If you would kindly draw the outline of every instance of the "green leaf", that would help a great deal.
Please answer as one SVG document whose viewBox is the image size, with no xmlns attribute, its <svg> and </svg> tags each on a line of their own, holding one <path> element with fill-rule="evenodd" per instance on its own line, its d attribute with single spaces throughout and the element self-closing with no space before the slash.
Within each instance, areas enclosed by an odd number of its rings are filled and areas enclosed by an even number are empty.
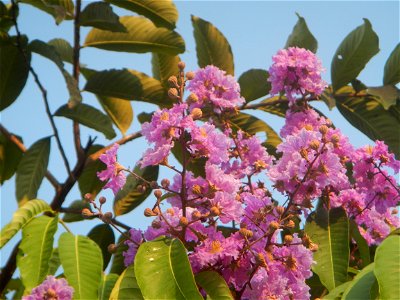
<svg viewBox="0 0 400 300">
<path fill-rule="evenodd" d="M 281 117 L 285 117 L 286 116 L 286 112 L 289 108 L 288 106 L 288 102 L 275 102 L 280 99 L 279 96 L 275 96 L 261 101 L 260 103 L 274 103 L 271 105 L 267 105 L 258 107 L 258 109 L 267 112 Z"/>
<path fill-rule="evenodd" d="M 67 104 L 62 106 L 53 114 L 56 116 L 61 116 L 78 122 L 81 124 L 100 132 L 104 134 L 107 139 L 113 139 L 116 135 L 116 134 L 112 126 L 111 120 L 99 110 L 89 105 L 81 103 L 70 109 Z"/>
<path fill-rule="evenodd" d="M 137 100 L 152 103 L 158 105 L 164 105 L 171 102 L 167 98 L 166 93 L 160 81 L 146 75 L 146 74 L 132 70 L 125 69 L 119 70 L 112 69 L 112 70 L 97 72 L 90 77 L 87 82 L 84 89 L 100 96 L 113 97 L 128 100 Z"/>
<path fill-rule="evenodd" d="M 49 260 L 49 265 L 48 274 L 50 275 L 54 275 L 57 271 L 61 264 L 59 256 L 59 253 L 57 248 L 56 248 L 54 249 L 53 250 L 51 256 Z"/>
<path fill-rule="evenodd" d="M 58 246 L 60 259 L 68 284 L 74 288 L 74 299 L 97 299 L 98 290 L 101 280 L 103 267 L 103 263 L 101 251 L 97 244 L 89 238 L 84 236 L 74 235 L 65 231 L 60 237 Z"/>
<path fill-rule="evenodd" d="M 384 71 L 383 84 L 386 85 L 394 85 L 400 82 L 400 42 L 394 49 L 391 53 L 388 59 L 385 64 Z"/>
<path fill-rule="evenodd" d="M 13 14 L 15 14 L 17 19 L 18 18 L 19 12 L 18 6 L 15 7 L 10 3 L 6 5 L 2 2 L 0 2 L 0 32 L 1 32 L 5 33 L 9 31 L 12 26 L 14 26 L 13 18 Z"/>
<path fill-rule="evenodd" d="M 102 181 L 97 177 L 97 173 L 104 170 L 107 166 L 99 160 L 95 160 L 88 163 L 84 168 L 78 180 L 79 189 L 81 193 L 82 198 L 84 198 L 85 194 L 89 193 L 96 197 L 97 195 L 102 189 L 107 182 Z M 89 148 L 88 155 L 92 154 L 105 147 L 101 145 L 93 145 Z M 80 209 L 87 207 L 82 204 Z M 83 203 L 85 202 L 79 201 Z"/>
<path fill-rule="evenodd" d="M 330 293 L 322 298 L 324 300 L 340 300 L 343 298 L 341 297 L 343 293 L 351 283 L 352 282 L 348 281 L 338 286 L 329 292 Z"/>
<path fill-rule="evenodd" d="M 225 71 L 229 74 L 234 75 L 234 62 L 231 47 L 224 35 L 212 24 L 198 17 L 192 15 L 191 18 L 194 31 L 194 36 L 196 44 L 196 49 L 198 64 L 202 68 L 208 65 L 213 65 Z"/>
<path fill-rule="evenodd" d="M 372 286 L 376 279 L 374 273 L 374 263 L 372 263 L 359 272 L 353 279 L 348 286 L 344 292 L 342 298 L 343 300 L 360 299 L 370 299 L 370 291 Z"/>
<path fill-rule="evenodd" d="M 27 201 L 36 197 L 39 188 L 47 170 L 50 152 L 50 136 L 36 141 L 27 151 L 22 158 L 18 167 L 16 174 L 16 195 L 19 205 L 23 204 Z"/>
<path fill-rule="evenodd" d="M 19 163 L 22 157 L 23 152 L 11 141 L 7 138 L 0 132 L 0 183 L 3 184 L 3 182 L 9 179 L 13 176 L 17 169 Z M 21 137 L 13 135 L 16 139 L 22 142 Z"/>
<path fill-rule="evenodd" d="M 208 296 L 207 299 L 233 299 L 232 295 L 223 277 L 216 272 L 212 271 L 204 271 L 195 275 L 195 279 L 197 284 L 205 290 Z"/>
<path fill-rule="evenodd" d="M 120 274 L 124 271 L 125 267 L 124 260 L 123 252 L 127 250 L 128 246 L 123 242 L 127 239 L 123 236 L 125 235 L 120 235 L 116 244 L 119 245 L 116 252 L 112 255 L 112 262 L 111 266 L 110 273 Z M 124 233 L 128 234 L 130 233 L 126 232 Z"/>
<path fill-rule="evenodd" d="M 97 96 L 97 98 L 101 105 L 104 110 L 124 136 L 126 132 L 130 127 L 133 120 L 133 111 L 131 103 L 129 101 L 117 98 Z"/>
<path fill-rule="evenodd" d="M 396 155 L 398 160 L 400 156 L 400 137 L 393 132 L 393 128 L 400 128 L 400 120 L 399 115 L 400 109 L 400 105 L 398 104 L 389 108 L 389 110 L 385 110 L 380 103 L 370 96 L 360 97 L 340 97 L 336 96 L 337 103 L 337 107 L 342 115 L 355 127 L 368 136 L 371 140 L 383 140 L 388 145 L 390 150 Z"/>
<path fill-rule="evenodd" d="M 389 110 L 390 106 L 395 106 L 400 94 L 398 89 L 395 86 L 391 85 L 385 85 L 387 86 L 377 87 L 370 87 L 367 89 L 367 93 L 371 95 L 376 96 L 376 100 L 381 103 L 385 110 Z"/>
<path fill-rule="evenodd" d="M 362 266 L 365 267 L 370 264 L 371 260 L 370 261 L 370 256 L 369 247 L 366 241 L 360 233 L 357 225 L 354 220 L 350 220 L 350 227 L 351 237 L 356 241 L 362 262 Z"/>
<path fill-rule="evenodd" d="M 119 191 L 115 197 L 113 207 L 115 216 L 117 216 L 125 214 L 131 211 L 143 202 L 151 193 L 151 189 L 148 187 L 144 193 L 138 191 L 136 187 L 140 184 L 143 184 L 143 182 L 130 174 L 127 178 L 126 183 L 123 188 Z M 156 181 L 158 177 L 159 171 L 159 166 L 149 166 L 142 169 L 138 166 L 132 171 L 148 181 Z"/>
<path fill-rule="evenodd" d="M 41 216 L 33 219 L 22 229 L 22 237 L 20 245 L 19 244 L 20 253 L 17 257 L 17 265 L 19 269 L 22 281 L 25 287 L 28 291 L 42 283 L 48 273 L 49 267 L 49 261 L 53 248 L 54 235 L 57 230 L 58 221 L 58 217 Z"/>
<path fill-rule="evenodd" d="M 271 84 L 267 81 L 269 76 L 268 72 L 266 70 L 258 69 L 250 69 L 242 74 L 239 78 L 238 81 L 241 90 L 241 94 L 245 99 L 247 103 L 251 101 L 255 100 L 268 94 L 271 88 Z"/>
<path fill-rule="evenodd" d="M 296 14 L 299 20 L 297 22 L 293 29 L 292 33 L 290 34 L 286 43 L 285 48 L 294 47 L 298 47 L 307 49 L 315 53 L 316 53 L 318 47 L 318 43 L 317 41 L 310 31 L 308 27 L 304 18 L 297 13 Z"/>
<path fill-rule="evenodd" d="M 118 274 L 112 274 L 112 273 L 107 275 L 105 274 L 102 275 L 102 280 L 100 286 L 99 285 L 98 298 L 100 300 L 109 300 L 110 298 L 110 296 L 115 284 L 119 277 Z"/>
<path fill-rule="evenodd" d="M 381 243 L 376 250 L 375 255 L 375 267 L 374 272 L 377 279 L 379 285 L 379 289 L 380 299 L 391 299 L 396 296 L 400 294 L 400 236 L 396 235 L 393 235 L 388 237 Z"/>
<path fill-rule="evenodd" d="M 110 300 L 115 300 L 130 299 L 135 300 L 144 299 L 143 297 L 135 276 L 134 265 L 130 265 L 122 272 L 117 281 L 110 295 Z"/>
<path fill-rule="evenodd" d="M 119 21 L 119 17 L 113 11 L 112 7 L 108 3 L 100 2 L 92 2 L 87 5 L 81 13 L 80 17 L 79 22 L 81 26 L 91 26 L 96 28 L 110 31 L 115 32 L 126 32 L 125 28 Z"/>
<path fill-rule="evenodd" d="M 178 12 L 174 4 L 171 0 L 158 1 L 150 0 L 104 0 L 107 2 L 111 3 L 115 5 L 137 13 L 143 15 L 149 19 L 157 26 L 165 27 L 170 29 L 174 29 L 178 18 Z"/>
<path fill-rule="evenodd" d="M 65 70 L 63 61 L 58 53 L 57 49 L 49 44 L 39 40 L 33 40 L 29 45 L 29 49 L 34 52 L 54 62 L 60 70 L 65 80 L 70 97 L 69 100 L 69 106 L 75 106 L 82 101 L 82 97 L 79 90 L 78 84 L 75 78 L 74 78 Z"/>
<path fill-rule="evenodd" d="M 75 222 L 84 220 L 83 216 L 82 216 L 81 212 L 83 208 L 91 209 L 90 204 L 82 200 L 75 200 L 69 205 L 68 210 L 72 212 L 68 213 L 65 213 L 62 220 L 65 222 Z"/>
<path fill-rule="evenodd" d="M 375 277 L 375 280 L 371 287 L 370 292 L 370 299 L 373 300 L 377 300 L 381 299 L 379 297 L 379 286 L 378 282 Z"/>
<path fill-rule="evenodd" d="M 324 292 L 326 289 L 321 282 L 317 274 L 313 272 L 313 274 L 310 278 L 306 279 L 306 283 L 310 288 L 311 299 L 320 298 L 320 297 Z"/>
<path fill-rule="evenodd" d="M 372 26 L 368 19 L 364 19 L 364 24 L 358 27 L 348 34 L 337 49 L 331 64 L 331 74 L 333 90 L 336 91 L 340 88 L 348 84 L 351 80 L 355 79 L 364 68 L 365 66 L 372 57 L 379 52 L 379 39 L 375 32 L 373 31 Z"/>
<path fill-rule="evenodd" d="M 141 17 L 131 16 L 120 17 L 120 23 L 126 28 L 127 32 L 125 33 L 119 33 L 101 30 L 95 28 L 90 31 L 85 40 L 84 47 L 94 47 L 106 50 L 138 53 L 153 52 L 169 54 L 173 55 L 185 52 L 185 45 L 184 41 L 180 35 L 174 31 L 171 31 L 165 28 L 158 28 L 149 20 Z"/>
<path fill-rule="evenodd" d="M 197 288 L 187 255 L 185 247 L 179 239 L 170 239 L 161 237 L 155 240 L 141 244 L 136 255 L 134 268 L 137 282 L 145 299 L 203 299 Z M 159 276 L 154 276 L 155 273 Z"/>
<path fill-rule="evenodd" d="M 47 0 L 43 1 L 33 0 L 21 0 L 20 2 L 24 3 L 29 4 L 53 16 L 55 20 L 57 25 L 61 23 L 65 19 L 69 20 L 73 18 L 74 12 L 74 6 L 72 0 Z"/>
<path fill-rule="evenodd" d="M 11 44 L 0 45 L 0 63 L 1 67 L 0 78 L 0 111 L 11 105 L 17 98 L 19 96 L 25 85 L 29 74 L 29 67 L 31 59 L 31 53 L 26 49 L 27 39 L 24 35 L 20 40 L 23 48 L 25 51 L 25 55 L 15 46 Z M 27 62 L 25 59 L 26 56 Z"/>
<path fill-rule="evenodd" d="M 336 287 L 347 281 L 347 271 L 349 263 L 349 226 L 348 219 L 345 212 L 342 208 L 334 208 L 328 211 L 321 206 L 316 211 L 309 215 L 305 227 L 305 231 L 310 237 L 312 241 L 318 245 L 318 249 L 314 254 L 314 260 L 316 263 L 312 268 L 314 272 L 318 275 L 321 281 L 330 292 Z"/>
<path fill-rule="evenodd" d="M 65 40 L 60 38 L 56 38 L 49 41 L 48 40 L 48 44 L 54 48 L 58 54 L 62 61 L 68 62 L 68 63 L 72 64 L 73 62 L 73 49 L 69 42 Z"/>
<path fill-rule="evenodd" d="M 39 214 L 46 211 L 51 211 L 50 206 L 46 202 L 42 200 L 35 199 L 26 203 L 15 212 L 11 220 L 7 225 L 3 227 L 0 233 L 0 249 L 22 228 L 34 217 Z"/>
<path fill-rule="evenodd" d="M 88 233 L 88 237 L 97 243 L 97 244 L 100 248 L 102 252 L 103 260 L 103 269 L 107 269 L 106 268 L 111 258 L 111 254 L 108 250 L 108 246 L 115 243 L 115 236 L 113 231 L 110 225 L 108 224 L 100 224 L 95 227 Z"/>
<path fill-rule="evenodd" d="M 151 62 L 152 64 L 152 72 L 155 79 L 159 80 L 162 84 L 164 88 L 168 90 L 169 86 L 167 81 L 170 76 L 178 76 L 179 72 L 178 64 L 180 60 L 179 56 L 157 53 L 153 53 Z"/>
</svg>

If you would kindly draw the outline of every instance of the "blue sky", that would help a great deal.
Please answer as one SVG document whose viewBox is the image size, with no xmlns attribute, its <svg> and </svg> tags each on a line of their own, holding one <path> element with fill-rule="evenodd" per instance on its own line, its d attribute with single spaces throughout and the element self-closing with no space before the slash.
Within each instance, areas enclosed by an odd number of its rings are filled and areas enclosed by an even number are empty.
<svg viewBox="0 0 400 300">
<path fill-rule="evenodd" d="M 380 51 L 369 63 L 364 71 L 360 74 L 359 79 L 369 86 L 378 86 L 382 84 L 383 66 L 390 53 L 399 41 L 399 1 L 393 1 L 228 1 L 177 1 L 176 5 L 180 15 L 176 30 L 186 40 L 186 52 L 180 57 L 187 63 L 187 70 L 196 70 L 197 64 L 193 32 L 190 19 L 191 14 L 212 22 L 226 37 L 232 46 L 235 62 L 235 74 L 238 78 L 242 72 L 252 68 L 268 69 L 273 55 L 285 44 L 286 40 L 297 20 L 296 12 L 305 18 L 311 31 L 319 42 L 318 55 L 327 71 L 324 75 L 325 80 L 330 82 L 330 62 L 339 44 L 350 31 L 363 23 L 363 18 L 368 18 L 379 37 Z M 24 90 L 14 105 L 1 112 L 1 123 L 12 132 L 22 136 L 27 147 L 42 137 L 52 135 L 39 91 L 30 77 Z M 55 38 L 64 38 L 72 43 L 72 22 L 66 21 L 57 27 L 51 16 L 28 5 L 20 5 L 20 30 L 32 40 L 37 39 L 45 41 Z M 129 68 L 151 74 L 150 54 L 128 54 L 85 48 L 81 52 L 81 61 L 93 69 L 102 70 L 113 68 Z M 63 79 L 59 71 L 53 63 L 35 54 L 32 63 L 48 92 L 52 112 L 67 102 L 68 96 Z M 335 109 L 329 111 L 323 103 L 317 106 L 333 120 L 334 124 L 350 137 L 355 146 L 360 146 L 371 142 L 368 138 L 348 124 Z M 13 213 L 16 209 L 14 178 L 4 184 L 1 189 L 1 227 L 9 222 Z M 121 149 L 119 157 L 124 165 L 133 167 L 144 151 L 146 146 L 143 139 L 128 144 Z M 72 140 L 72 126 L 70 121 L 60 118 L 56 118 L 66 152 L 70 154 L 70 165 L 75 162 Z M 119 219 L 133 227 L 144 227 L 151 221 L 143 217 L 143 210 L 153 199 L 143 204 L 131 213 Z M 64 181 L 66 173 L 54 140 L 53 139 L 49 169 L 60 181 Z M 74 233 L 85 234 L 100 222 L 95 220 L 69 225 Z M 50 202 L 54 194 L 52 188 L 45 179 L 37 197 Z M 257 114 L 278 131 L 283 123 L 283 119 L 267 114 Z M 132 101 L 135 116 L 143 111 L 152 112 L 155 106 Z M 12 242 L 2 249 L 1 256 L 2 266 L 18 237 L 15 237 Z M 83 96 L 84 102 L 98 107 L 94 96 L 84 91 Z M 76 186 L 68 197 L 65 205 L 81 197 Z M 97 136 L 96 132 L 82 128 L 82 138 L 84 145 L 89 136 Z M 113 195 L 106 190 L 103 194 L 108 200 L 106 207 L 111 211 Z M 139 130 L 139 124 L 135 118 L 128 133 Z M 97 143 L 106 144 L 111 143 L 98 134 Z M 132 13 L 121 9 L 114 9 L 120 15 L 128 15 Z M 81 38 L 83 42 L 89 28 L 82 28 Z M 170 173 L 162 171 L 160 178 L 168 177 Z M 83 80 L 79 87 L 83 88 Z M 59 233 L 64 230 L 60 226 Z"/>
</svg>

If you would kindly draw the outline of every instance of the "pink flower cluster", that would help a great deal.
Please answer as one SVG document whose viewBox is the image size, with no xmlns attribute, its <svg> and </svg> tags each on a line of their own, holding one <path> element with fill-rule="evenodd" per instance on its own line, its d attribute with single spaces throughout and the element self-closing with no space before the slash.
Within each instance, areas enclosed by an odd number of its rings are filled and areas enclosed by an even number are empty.
<svg viewBox="0 0 400 300">
<path fill-rule="evenodd" d="M 31 294 L 27 295 L 22 298 L 24 300 L 51 300 L 55 299 L 60 300 L 71 300 L 73 295 L 74 289 L 70 286 L 69 286 L 67 281 L 63 278 L 57 279 L 52 276 L 47 276 L 45 280 L 38 286 L 31 290 Z"/>
<path fill-rule="evenodd" d="M 295 47 L 291 47 L 287 49 L 282 49 L 272 58 L 274 63 L 270 68 L 268 81 L 271 81 L 271 94 L 276 94 L 281 92 L 285 92 L 290 104 L 296 103 L 296 95 L 304 96 L 307 94 L 321 95 L 327 84 L 321 78 L 321 73 L 323 70 L 321 62 L 314 53 L 306 49 Z"/>
</svg>

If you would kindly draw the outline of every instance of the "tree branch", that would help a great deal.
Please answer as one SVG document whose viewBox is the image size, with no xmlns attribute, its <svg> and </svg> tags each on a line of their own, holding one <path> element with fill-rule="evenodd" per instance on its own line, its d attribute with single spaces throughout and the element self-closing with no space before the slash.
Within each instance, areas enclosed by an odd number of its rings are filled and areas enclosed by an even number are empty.
<svg viewBox="0 0 400 300">
<path fill-rule="evenodd" d="M 3 294 L 8 283 L 12 277 L 16 269 L 16 258 L 18 253 L 20 241 L 14 246 L 14 248 L 4 267 L 2 269 L 0 275 L 0 295 L 4 295 Z"/>
</svg>

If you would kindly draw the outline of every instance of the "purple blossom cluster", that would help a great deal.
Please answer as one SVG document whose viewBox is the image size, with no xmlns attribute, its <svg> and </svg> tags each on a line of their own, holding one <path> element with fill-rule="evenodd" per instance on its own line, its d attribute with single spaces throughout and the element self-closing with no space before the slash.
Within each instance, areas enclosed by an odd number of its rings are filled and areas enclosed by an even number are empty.
<svg viewBox="0 0 400 300">
<path fill-rule="evenodd" d="M 74 289 L 70 286 L 69 286 L 67 281 L 63 278 L 57 279 L 52 276 L 47 276 L 45 280 L 38 286 L 33 289 L 29 295 L 23 297 L 22 300 L 71 300 L 74 292 Z"/>
<path fill-rule="evenodd" d="M 356 150 L 338 128 L 334 128 L 331 121 L 318 113 L 307 105 L 291 105 L 286 115 L 286 121 L 281 131 L 283 141 L 277 148 L 277 157 L 268 154 L 260 139 L 232 127 L 229 118 L 243 102 L 236 81 L 214 66 L 209 66 L 196 72 L 188 86 L 189 90 L 196 95 L 196 102 L 190 96 L 186 102 L 181 101 L 169 109 L 165 108 L 154 113 L 151 121 L 142 125 L 142 133 L 151 146 L 145 153 L 140 163 L 141 167 L 156 165 L 164 166 L 176 172 L 171 182 L 165 178 L 158 187 L 166 191 L 156 190 L 155 195 L 157 199 L 153 209 L 147 208 L 144 215 L 154 218 L 151 224 L 144 232 L 134 229 L 130 230 L 130 239 L 125 242 L 129 248 L 124 254 L 126 266 L 132 264 L 140 244 L 162 236 L 179 238 L 189 249 L 189 260 L 195 273 L 211 269 L 221 274 L 239 299 L 308 299 L 310 295 L 305 280 L 312 276 L 313 252 L 318 248 L 305 233 L 288 234 L 301 214 L 307 215 L 315 205 L 316 200 L 323 198 L 328 202 L 322 204 L 328 207 L 343 207 L 350 218 L 354 219 L 361 233 L 370 245 L 380 243 L 400 222 L 395 208 L 399 200 L 400 191 L 392 174 L 398 174 L 400 165 L 383 142 L 377 141 L 375 145 Z M 278 52 L 270 69 L 270 79 L 273 87 L 271 93 L 285 91 L 291 104 L 295 102 L 295 94 L 320 94 L 325 86 L 320 76 L 321 64 L 314 54 L 304 49 L 290 48 Z M 107 164 L 107 170 L 100 173 L 101 179 L 110 179 L 108 186 L 116 190 L 120 188 L 119 169 L 115 156 L 117 147 L 113 147 L 101 160 Z M 186 153 L 181 171 L 169 165 L 168 157 L 173 147 L 180 147 L 181 153 Z M 280 206 L 262 179 L 264 175 L 270 179 L 275 190 L 287 198 L 286 206 Z M 203 162 L 203 176 L 197 175 L 187 169 L 187 165 L 192 162 Z M 237 225 L 228 233 L 221 230 L 220 225 L 232 223 Z M 203 109 L 215 112 L 200 120 Z"/>
</svg>

